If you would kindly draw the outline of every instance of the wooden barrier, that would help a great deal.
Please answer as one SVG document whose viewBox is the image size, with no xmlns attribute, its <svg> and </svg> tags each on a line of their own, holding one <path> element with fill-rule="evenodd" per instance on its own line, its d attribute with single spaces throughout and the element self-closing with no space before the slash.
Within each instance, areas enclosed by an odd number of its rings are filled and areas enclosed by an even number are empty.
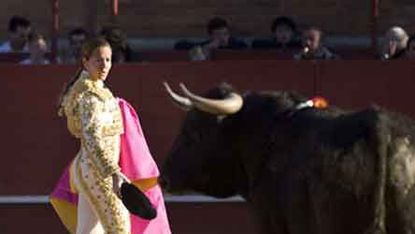
<svg viewBox="0 0 415 234">
<path fill-rule="evenodd" d="M 183 82 L 196 93 L 202 93 L 221 82 L 231 83 L 241 91 L 271 89 L 296 90 L 306 95 L 320 94 L 327 97 L 333 104 L 348 108 L 360 108 L 375 103 L 415 117 L 415 111 L 409 95 L 412 87 L 415 87 L 414 68 L 409 62 L 349 61 L 312 62 L 304 61 L 223 61 L 216 62 L 172 63 L 116 66 L 112 71 L 109 83 L 115 93 L 131 102 L 138 111 L 153 154 L 159 164 L 163 161 L 180 126 L 184 113 L 171 104 L 161 85 L 162 81 L 169 81 L 173 88 L 178 89 L 178 83 Z M 57 117 L 56 110 L 57 99 L 64 83 L 73 76 L 76 70 L 74 66 L 33 66 L 1 65 L 0 70 L 1 77 L 0 98 L 3 109 L 2 114 L 2 130 L 0 138 L 4 145 L 2 150 L 7 160 L 0 169 L 0 190 L 4 194 L 48 194 L 64 166 L 71 160 L 78 150 L 78 143 L 67 133 L 65 121 Z M 37 173 L 45 169 L 49 173 Z"/>
<path fill-rule="evenodd" d="M 0 169 L 0 190 L 4 195 L 11 194 L 47 194 L 51 189 L 65 165 L 73 158 L 78 149 L 78 143 L 67 133 L 65 120 L 57 117 L 56 110 L 57 99 L 64 83 L 74 75 L 76 68 L 71 66 L 34 66 L 2 65 L 0 70 L 2 86 L 0 86 L 0 101 L 3 108 L 1 140 L 4 146 L 2 150 L 7 157 L 7 163 Z M 151 149 L 157 162 L 161 163 L 167 153 L 177 131 L 184 113 L 171 104 L 165 93 L 161 84 L 164 80 L 169 81 L 176 89 L 179 82 L 184 82 L 194 91 L 200 93 L 213 86 L 223 81 L 231 83 L 242 90 L 281 89 L 296 89 L 310 96 L 313 92 L 313 63 L 296 63 L 286 62 L 278 63 L 267 61 L 256 63 L 246 61 L 237 63 L 232 62 L 214 63 L 187 63 L 135 65 L 118 66 L 113 69 L 109 83 L 115 94 L 123 97 L 134 105 L 139 113 Z"/>
<path fill-rule="evenodd" d="M 379 105 L 387 108 L 390 110 L 400 112 L 415 118 L 415 107 L 412 96 L 415 85 L 415 68 L 412 61 L 390 61 L 386 62 L 378 61 L 373 62 L 359 61 L 351 61 L 345 62 L 339 61 L 321 62 L 317 74 L 319 87 L 315 91 L 325 96 L 334 104 L 345 108 L 358 109 L 366 107 L 370 105 Z"/>
<path fill-rule="evenodd" d="M 202 93 L 221 82 L 229 82 L 242 92 L 248 90 L 295 90 L 307 96 L 319 94 L 327 97 L 332 104 L 347 108 L 360 108 L 376 103 L 390 109 L 415 117 L 415 107 L 412 102 L 411 91 L 415 84 L 415 68 L 410 61 L 391 62 L 369 61 L 326 61 L 322 62 L 304 61 L 247 61 L 240 61 L 162 63 L 150 64 L 134 64 L 115 66 L 108 82 L 115 94 L 123 97 L 133 104 L 140 116 L 144 131 L 155 159 L 160 165 L 167 154 L 185 113 L 171 104 L 162 86 L 162 81 L 168 81 L 174 89 L 178 89 L 178 85 L 181 81 L 196 93 Z M 2 109 L 2 117 L 0 139 L 2 143 L 2 163 L 0 167 L 0 195 L 45 195 L 50 192 L 64 168 L 78 151 L 78 142 L 70 137 L 66 129 L 66 122 L 56 115 L 56 102 L 63 85 L 74 75 L 77 68 L 73 66 L 34 66 L 0 65 L 0 102 Z M 188 225 L 183 220 L 193 212 L 199 212 L 192 208 L 185 212 L 176 207 L 174 214 L 181 216 L 172 219 L 180 225 Z M 10 207 L 0 207 L 0 215 L 13 214 L 10 219 L 20 223 L 19 210 L 25 213 L 27 208 L 17 208 L 10 214 Z M 232 210 L 247 212 L 247 206 L 227 210 L 218 216 L 233 222 L 239 222 L 233 218 Z M 41 207 L 32 214 L 44 215 L 49 212 L 47 207 Z M 51 212 L 50 216 L 38 222 L 58 222 Z M 0 226 L 0 233 L 15 233 L 4 227 Z M 252 228 L 252 223 L 240 226 L 240 230 Z M 198 229 L 193 225 L 188 227 L 188 233 Z M 236 232 L 226 229 L 230 233 L 251 233 L 249 232 Z M 177 230 L 184 230 L 182 226 L 176 226 Z M 202 210 L 207 213 L 211 211 Z"/>
</svg>

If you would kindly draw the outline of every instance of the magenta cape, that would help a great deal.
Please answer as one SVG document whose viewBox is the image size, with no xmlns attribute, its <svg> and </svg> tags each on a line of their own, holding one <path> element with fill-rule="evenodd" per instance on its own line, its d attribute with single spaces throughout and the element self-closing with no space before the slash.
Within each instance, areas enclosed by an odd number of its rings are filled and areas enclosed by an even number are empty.
<svg viewBox="0 0 415 234">
<path fill-rule="evenodd" d="M 159 185 L 156 183 L 159 172 L 156 164 L 153 159 L 142 131 L 138 116 L 130 104 L 119 97 L 118 101 L 123 117 L 124 132 L 121 136 L 120 164 L 121 170 L 136 186 L 142 189 L 153 204 L 157 209 L 157 217 L 151 221 L 145 220 L 133 215 L 131 217 L 132 234 L 169 234 L 171 233 L 166 212 L 163 196 Z M 50 201 L 61 220 L 66 227 L 71 233 L 75 233 L 76 227 L 77 208 L 78 196 L 71 188 L 70 181 L 69 165 L 64 172 L 50 196 Z"/>
</svg>

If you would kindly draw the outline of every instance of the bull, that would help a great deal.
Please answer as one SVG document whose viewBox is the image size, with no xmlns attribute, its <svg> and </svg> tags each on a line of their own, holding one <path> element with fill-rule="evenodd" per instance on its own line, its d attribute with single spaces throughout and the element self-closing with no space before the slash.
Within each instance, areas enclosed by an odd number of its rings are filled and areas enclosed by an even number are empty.
<svg viewBox="0 0 415 234">
<path fill-rule="evenodd" d="M 163 166 L 161 180 L 162 184 L 167 191 L 174 192 L 192 191 L 220 198 L 238 195 L 242 196 L 249 204 L 259 224 L 259 233 L 270 234 L 298 234 L 311 233 L 319 234 L 384 233 L 402 234 L 415 233 L 415 146 L 414 142 L 415 124 L 413 120 L 400 114 L 375 106 L 359 111 L 346 111 L 335 107 L 315 108 L 305 97 L 293 92 L 274 91 L 264 92 L 247 92 L 241 95 L 227 85 L 222 85 L 211 90 L 202 96 L 194 94 L 181 84 L 182 96 L 174 92 L 165 84 L 170 97 L 178 106 L 188 111 L 181 129 Z"/>
</svg>

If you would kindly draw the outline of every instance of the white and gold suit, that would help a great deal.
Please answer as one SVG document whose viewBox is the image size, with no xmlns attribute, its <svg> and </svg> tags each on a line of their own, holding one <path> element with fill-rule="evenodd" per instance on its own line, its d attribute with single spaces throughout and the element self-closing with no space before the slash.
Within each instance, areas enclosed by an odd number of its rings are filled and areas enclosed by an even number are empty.
<svg viewBox="0 0 415 234">
<path fill-rule="evenodd" d="M 87 72 L 83 71 L 78 79 L 71 88 L 63 100 L 63 111 L 67 118 L 68 128 L 72 135 L 80 139 L 81 143 L 80 150 L 73 162 L 71 166 L 72 184 L 79 193 L 77 228 L 77 233 L 89 233 L 126 234 L 130 233 L 130 218 L 129 213 L 113 190 L 112 174 L 121 172 L 118 164 L 120 153 L 120 135 L 123 131 L 122 119 L 120 110 L 117 101 L 112 94 L 109 89 L 105 87 L 103 81 L 90 79 Z"/>
</svg>

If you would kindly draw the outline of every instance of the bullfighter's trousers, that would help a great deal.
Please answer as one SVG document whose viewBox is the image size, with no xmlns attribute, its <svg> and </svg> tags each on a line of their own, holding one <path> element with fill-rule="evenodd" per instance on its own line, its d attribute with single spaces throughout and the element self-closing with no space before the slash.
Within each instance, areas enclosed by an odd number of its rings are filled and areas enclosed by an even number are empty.
<svg viewBox="0 0 415 234">
<path fill-rule="evenodd" d="M 71 166 L 71 174 L 74 175 L 73 181 L 75 188 L 79 193 L 77 227 L 76 234 L 130 234 L 130 214 L 113 190 L 113 184 L 112 177 L 102 178 L 92 161 L 87 156 L 86 150 L 81 147 L 81 149 Z"/>
</svg>

